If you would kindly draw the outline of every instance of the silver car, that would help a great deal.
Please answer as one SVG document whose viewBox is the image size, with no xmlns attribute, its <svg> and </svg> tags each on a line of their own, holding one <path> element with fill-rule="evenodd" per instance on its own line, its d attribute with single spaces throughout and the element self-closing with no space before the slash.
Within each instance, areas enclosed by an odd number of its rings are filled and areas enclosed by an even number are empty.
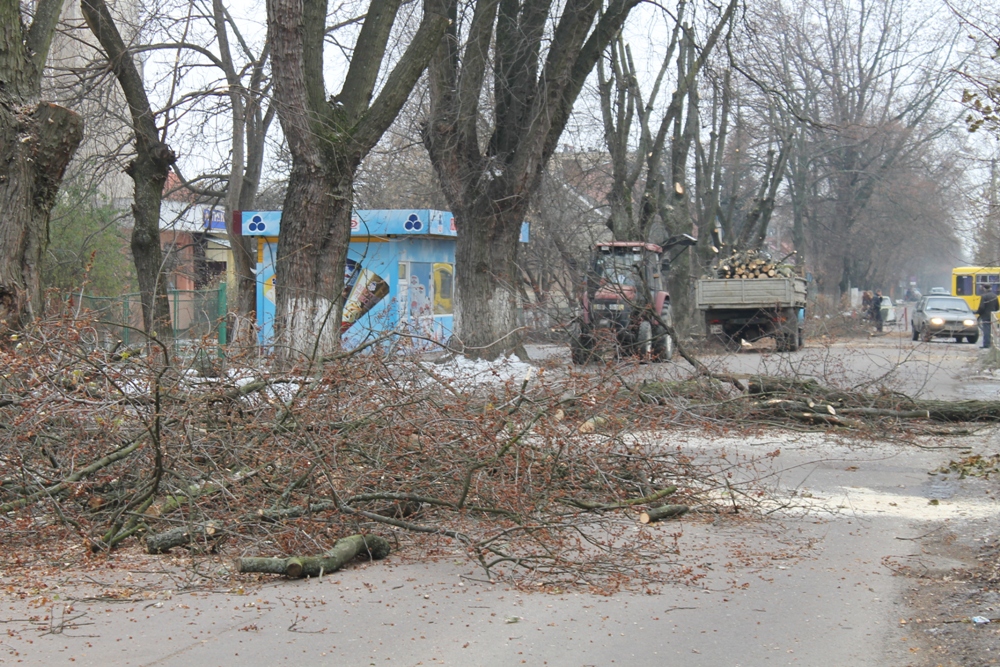
<svg viewBox="0 0 1000 667">
<path fill-rule="evenodd" d="M 959 297 L 935 295 L 931 294 L 920 299 L 914 311 L 911 323 L 913 340 L 929 341 L 935 337 L 955 338 L 957 342 L 965 341 L 973 344 L 978 341 L 980 333 L 976 316 L 965 300 Z"/>
</svg>

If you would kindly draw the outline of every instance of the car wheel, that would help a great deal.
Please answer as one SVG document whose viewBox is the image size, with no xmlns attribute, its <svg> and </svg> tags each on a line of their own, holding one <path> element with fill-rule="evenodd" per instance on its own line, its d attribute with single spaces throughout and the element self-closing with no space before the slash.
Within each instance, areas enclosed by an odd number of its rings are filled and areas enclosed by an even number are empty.
<svg viewBox="0 0 1000 667">
<path fill-rule="evenodd" d="M 911 321 L 912 340 L 914 341 L 918 341 L 919 339 L 919 333 L 918 331 Z"/>
<path fill-rule="evenodd" d="M 979 336 L 977 335 L 969 335 L 971 336 L 966 336 L 966 339 L 968 343 L 972 344 L 976 344 L 979 340 Z"/>
<path fill-rule="evenodd" d="M 926 342 L 930 342 L 932 337 L 930 333 L 925 330 L 920 333 L 919 337 L 921 341 Z"/>
</svg>

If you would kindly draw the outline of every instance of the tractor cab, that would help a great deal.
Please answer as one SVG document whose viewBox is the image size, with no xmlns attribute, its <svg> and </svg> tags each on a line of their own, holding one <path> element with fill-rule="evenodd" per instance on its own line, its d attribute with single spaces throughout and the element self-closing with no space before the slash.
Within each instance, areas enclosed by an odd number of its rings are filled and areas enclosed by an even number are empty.
<svg viewBox="0 0 1000 667">
<path fill-rule="evenodd" d="M 610 302 L 621 303 L 629 307 L 648 304 L 655 292 L 664 290 L 665 284 L 660 266 L 662 251 L 660 246 L 650 243 L 626 242 L 609 242 L 597 244 L 594 249 L 588 283 L 595 302 Z"/>
<path fill-rule="evenodd" d="M 673 352 L 673 343 L 668 334 L 668 328 L 672 326 L 669 297 L 667 291 L 667 276 L 672 258 L 668 256 L 669 250 L 677 246 L 682 250 L 696 242 L 688 235 L 673 236 L 662 246 L 653 243 L 616 241 L 598 243 L 593 248 L 581 301 L 582 311 L 578 334 L 572 336 L 574 362 L 584 363 L 595 356 L 594 348 L 599 338 L 611 338 L 619 355 L 623 351 L 659 360 L 669 359 Z"/>
</svg>

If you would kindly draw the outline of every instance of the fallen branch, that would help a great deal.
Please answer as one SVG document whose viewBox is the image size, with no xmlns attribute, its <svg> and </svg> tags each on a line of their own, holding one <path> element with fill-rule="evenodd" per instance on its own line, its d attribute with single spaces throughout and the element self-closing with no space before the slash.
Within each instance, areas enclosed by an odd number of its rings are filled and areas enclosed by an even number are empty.
<svg viewBox="0 0 1000 667">
<path fill-rule="evenodd" d="M 220 527 L 214 521 L 209 523 L 174 528 L 155 534 L 148 534 L 145 539 L 147 553 L 152 554 L 164 553 L 174 547 L 187 545 L 193 541 L 205 540 L 216 540 L 221 534 Z"/>
<path fill-rule="evenodd" d="M 676 492 L 677 486 L 670 486 L 647 496 L 640 498 L 623 501 L 615 503 L 602 503 L 571 498 L 561 498 L 560 502 L 586 510 L 606 510 L 619 509 L 654 502 Z"/>
<path fill-rule="evenodd" d="M 373 560 L 381 560 L 388 556 L 391 550 L 388 540 L 377 536 L 359 534 L 343 538 L 337 541 L 332 549 L 317 557 L 265 558 L 240 558 L 237 562 L 238 571 L 243 573 L 252 572 L 279 574 L 294 578 L 322 576 L 337 571 L 347 563 L 357 557 L 366 555 Z"/>
</svg>

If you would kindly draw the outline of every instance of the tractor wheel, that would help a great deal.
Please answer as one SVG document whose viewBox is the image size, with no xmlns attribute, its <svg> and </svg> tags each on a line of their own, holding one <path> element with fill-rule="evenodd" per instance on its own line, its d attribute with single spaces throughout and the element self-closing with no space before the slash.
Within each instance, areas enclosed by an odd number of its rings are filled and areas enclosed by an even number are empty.
<svg viewBox="0 0 1000 667">
<path fill-rule="evenodd" d="M 583 365 L 595 360 L 593 337 L 588 332 L 583 330 L 579 323 L 574 323 L 568 328 L 571 357 L 573 363 L 579 365 Z"/>
<path fill-rule="evenodd" d="M 652 328 L 650 322 L 644 321 L 639 324 L 634 351 L 643 361 L 650 359 L 653 351 L 652 342 Z"/>
<path fill-rule="evenodd" d="M 652 347 L 654 360 L 664 362 L 671 360 L 674 355 L 675 347 L 673 338 L 667 332 L 667 330 L 658 324 L 653 327 L 653 342 Z"/>
</svg>

